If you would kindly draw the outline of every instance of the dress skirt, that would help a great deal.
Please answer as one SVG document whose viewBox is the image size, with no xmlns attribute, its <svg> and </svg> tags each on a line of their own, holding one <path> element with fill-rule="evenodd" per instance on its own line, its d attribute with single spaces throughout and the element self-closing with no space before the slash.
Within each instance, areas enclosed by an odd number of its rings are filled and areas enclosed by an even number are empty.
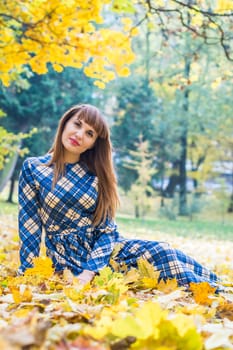
<svg viewBox="0 0 233 350">
<path fill-rule="evenodd" d="M 143 258 L 153 265 L 156 270 L 160 271 L 160 279 L 166 280 L 176 278 L 179 286 L 187 286 L 192 282 L 196 283 L 207 282 L 214 287 L 218 287 L 219 280 L 216 274 L 196 261 L 196 260 L 177 249 L 173 249 L 168 243 L 136 239 L 123 239 L 121 242 L 121 248 L 114 259 L 120 266 L 126 264 L 128 268 L 137 267 L 137 262 L 139 258 Z"/>
</svg>

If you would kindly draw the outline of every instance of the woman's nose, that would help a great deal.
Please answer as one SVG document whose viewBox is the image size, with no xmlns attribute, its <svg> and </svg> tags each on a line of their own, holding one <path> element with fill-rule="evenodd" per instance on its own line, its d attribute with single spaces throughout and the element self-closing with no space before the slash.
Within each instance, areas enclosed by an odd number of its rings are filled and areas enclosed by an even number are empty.
<svg viewBox="0 0 233 350">
<path fill-rule="evenodd" d="M 76 131 L 76 137 L 80 139 L 83 137 L 83 131 L 84 130 L 80 129 Z"/>
</svg>

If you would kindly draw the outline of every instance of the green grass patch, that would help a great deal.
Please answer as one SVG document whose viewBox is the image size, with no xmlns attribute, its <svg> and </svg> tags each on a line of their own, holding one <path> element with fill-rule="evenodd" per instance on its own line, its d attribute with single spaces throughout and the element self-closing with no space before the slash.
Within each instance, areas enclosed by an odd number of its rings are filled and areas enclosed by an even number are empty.
<svg viewBox="0 0 233 350">
<path fill-rule="evenodd" d="M 156 233 L 161 232 L 165 234 L 175 235 L 193 238 L 197 238 L 210 237 L 221 240 L 228 240 L 233 241 L 233 215 L 226 215 L 224 222 L 220 216 L 210 212 L 209 215 L 203 215 L 204 213 L 192 221 L 187 217 L 179 217 L 175 220 L 169 220 L 163 217 L 156 216 L 143 219 L 134 218 L 132 214 L 124 215 L 122 213 L 118 213 L 116 220 L 119 228 L 119 230 L 122 235 L 129 234 L 132 236 L 141 234 L 148 237 L 148 239 L 152 239 L 156 238 Z M 11 220 L 17 220 L 18 207 L 18 203 L 8 203 L 2 195 L 0 201 L 0 217 L 11 216 Z"/>
<path fill-rule="evenodd" d="M 156 236 L 156 232 L 162 232 L 165 234 L 177 235 L 182 236 L 193 238 L 210 237 L 221 240 L 233 240 L 233 222 L 221 223 L 223 222 L 213 220 L 209 221 L 199 219 L 191 222 L 188 218 L 180 217 L 176 220 L 173 221 L 162 218 L 138 219 L 130 217 L 126 217 L 119 215 L 117 217 L 117 221 L 119 228 L 120 233 L 124 236 L 124 233 L 128 233 L 133 235 L 134 233 L 141 234 L 148 234 L 148 238 L 153 238 L 153 235 Z"/>
<path fill-rule="evenodd" d="M 9 203 L 4 200 L 1 199 L 0 202 L 0 215 L 2 216 L 7 215 L 11 215 L 15 217 L 17 217 L 18 208 L 18 204 L 16 203 Z"/>
</svg>

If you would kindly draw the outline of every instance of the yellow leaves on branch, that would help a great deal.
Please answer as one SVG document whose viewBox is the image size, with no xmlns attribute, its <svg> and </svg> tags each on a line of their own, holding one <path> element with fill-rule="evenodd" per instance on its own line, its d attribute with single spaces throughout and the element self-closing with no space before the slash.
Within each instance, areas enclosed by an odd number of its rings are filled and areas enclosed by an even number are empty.
<svg viewBox="0 0 233 350">
<path fill-rule="evenodd" d="M 130 23 L 126 20 L 121 30 L 104 28 L 104 19 L 101 14 L 104 5 L 111 1 L 95 0 L 86 1 L 76 0 L 55 0 L 51 1 L 41 0 L 29 1 L 7 0 L 0 3 L 0 18 L 1 22 L 0 33 L 0 78 L 5 85 L 9 85 L 16 71 L 20 73 L 25 65 L 29 65 L 33 71 L 39 74 L 47 73 L 47 64 L 51 63 L 54 69 L 60 73 L 67 66 L 78 68 L 85 67 L 85 74 L 101 82 L 98 86 L 103 87 L 106 82 L 114 79 L 116 75 L 127 76 L 129 72 L 127 65 L 131 64 L 135 58 L 131 48 L 130 36 L 138 34 L 135 28 L 131 33 Z"/>
<path fill-rule="evenodd" d="M 232 0 L 217 0 L 216 5 L 216 7 L 215 11 L 218 12 L 222 12 L 233 11 L 233 4 Z"/>
</svg>

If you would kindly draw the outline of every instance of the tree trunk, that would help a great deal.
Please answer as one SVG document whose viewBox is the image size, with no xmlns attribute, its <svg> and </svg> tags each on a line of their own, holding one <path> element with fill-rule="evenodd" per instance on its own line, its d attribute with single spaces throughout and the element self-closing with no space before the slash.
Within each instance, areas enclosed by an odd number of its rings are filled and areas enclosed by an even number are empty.
<svg viewBox="0 0 233 350">
<path fill-rule="evenodd" d="M 181 139 L 182 150 L 181 155 L 179 167 L 179 182 L 180 186 L 179 193 L 179 215 L 183 215 L 181 216 L 187 215 L 188 212 L 187 207 L 187 176 L 186 169 L 187 149 L 187 133 L 184 132 Z"/>
<path fill-rule="evenodd" d="M 233 172 L 232 174 L 232 193 L 230 198 L 230 202 L 227 210 L 228 213 L 233 213 Z"/>
<path fill-rule="evenodd" d="M 164 192 L 166 197 L 171 198 L 175 197 L 174 196 L 175 190 L 177 185 L 179 184 L 180 180 L 180 176 L 176 174 L 172 174 L 169 179 L 169 182 Z"/>
<path fill-rule="evenodd" d="M 13 203 L 13 199 L 15 184 L 15 178 L 13 175 L 12 178 L 10 180 L 10 188 L 8 197 L 7 202 L 12 203 Z"/>
<path fill-rule="evenodd" d="M 8 182 L 11 178 L 13 173 L 14 173 L 18 158 L 19 157 L 18 152 L 15 152 L 10 159 L 8 163 L 7 162 L 5 166 L 0 172 L 0 192 L 2 191 Z M 20 147 L 21 143 L 20 145 L 19 143 L 19 149 Z"/>
<path fill-rule="evenodd" d="M 181 155 L 179 165 L 179 175 L 180 179 L 179 184 L 180 182 L 179 201 L 179 215 L 187 215 L 188 213 L 187 202 L 187 174 L 186 170 L 187 152 L 188 125 L 189 101 L 189 88 L 187 85 L 185 88 L 184 95 L 183 112 L 184 110 L 183 127 L 183 131 L 180 139 L 181 147 Z M 190 57 L 185 56 L 185 61 L 184 76 L 188 82 L 189 76 L 190 78 L 191 61 Z"/>
<path fill-rule="evenodd" d="M 139 209 L 139 205 L 137 204 L 135 204 L 135 217 L 138 218 L 140 217 Z"/>
</svg>

